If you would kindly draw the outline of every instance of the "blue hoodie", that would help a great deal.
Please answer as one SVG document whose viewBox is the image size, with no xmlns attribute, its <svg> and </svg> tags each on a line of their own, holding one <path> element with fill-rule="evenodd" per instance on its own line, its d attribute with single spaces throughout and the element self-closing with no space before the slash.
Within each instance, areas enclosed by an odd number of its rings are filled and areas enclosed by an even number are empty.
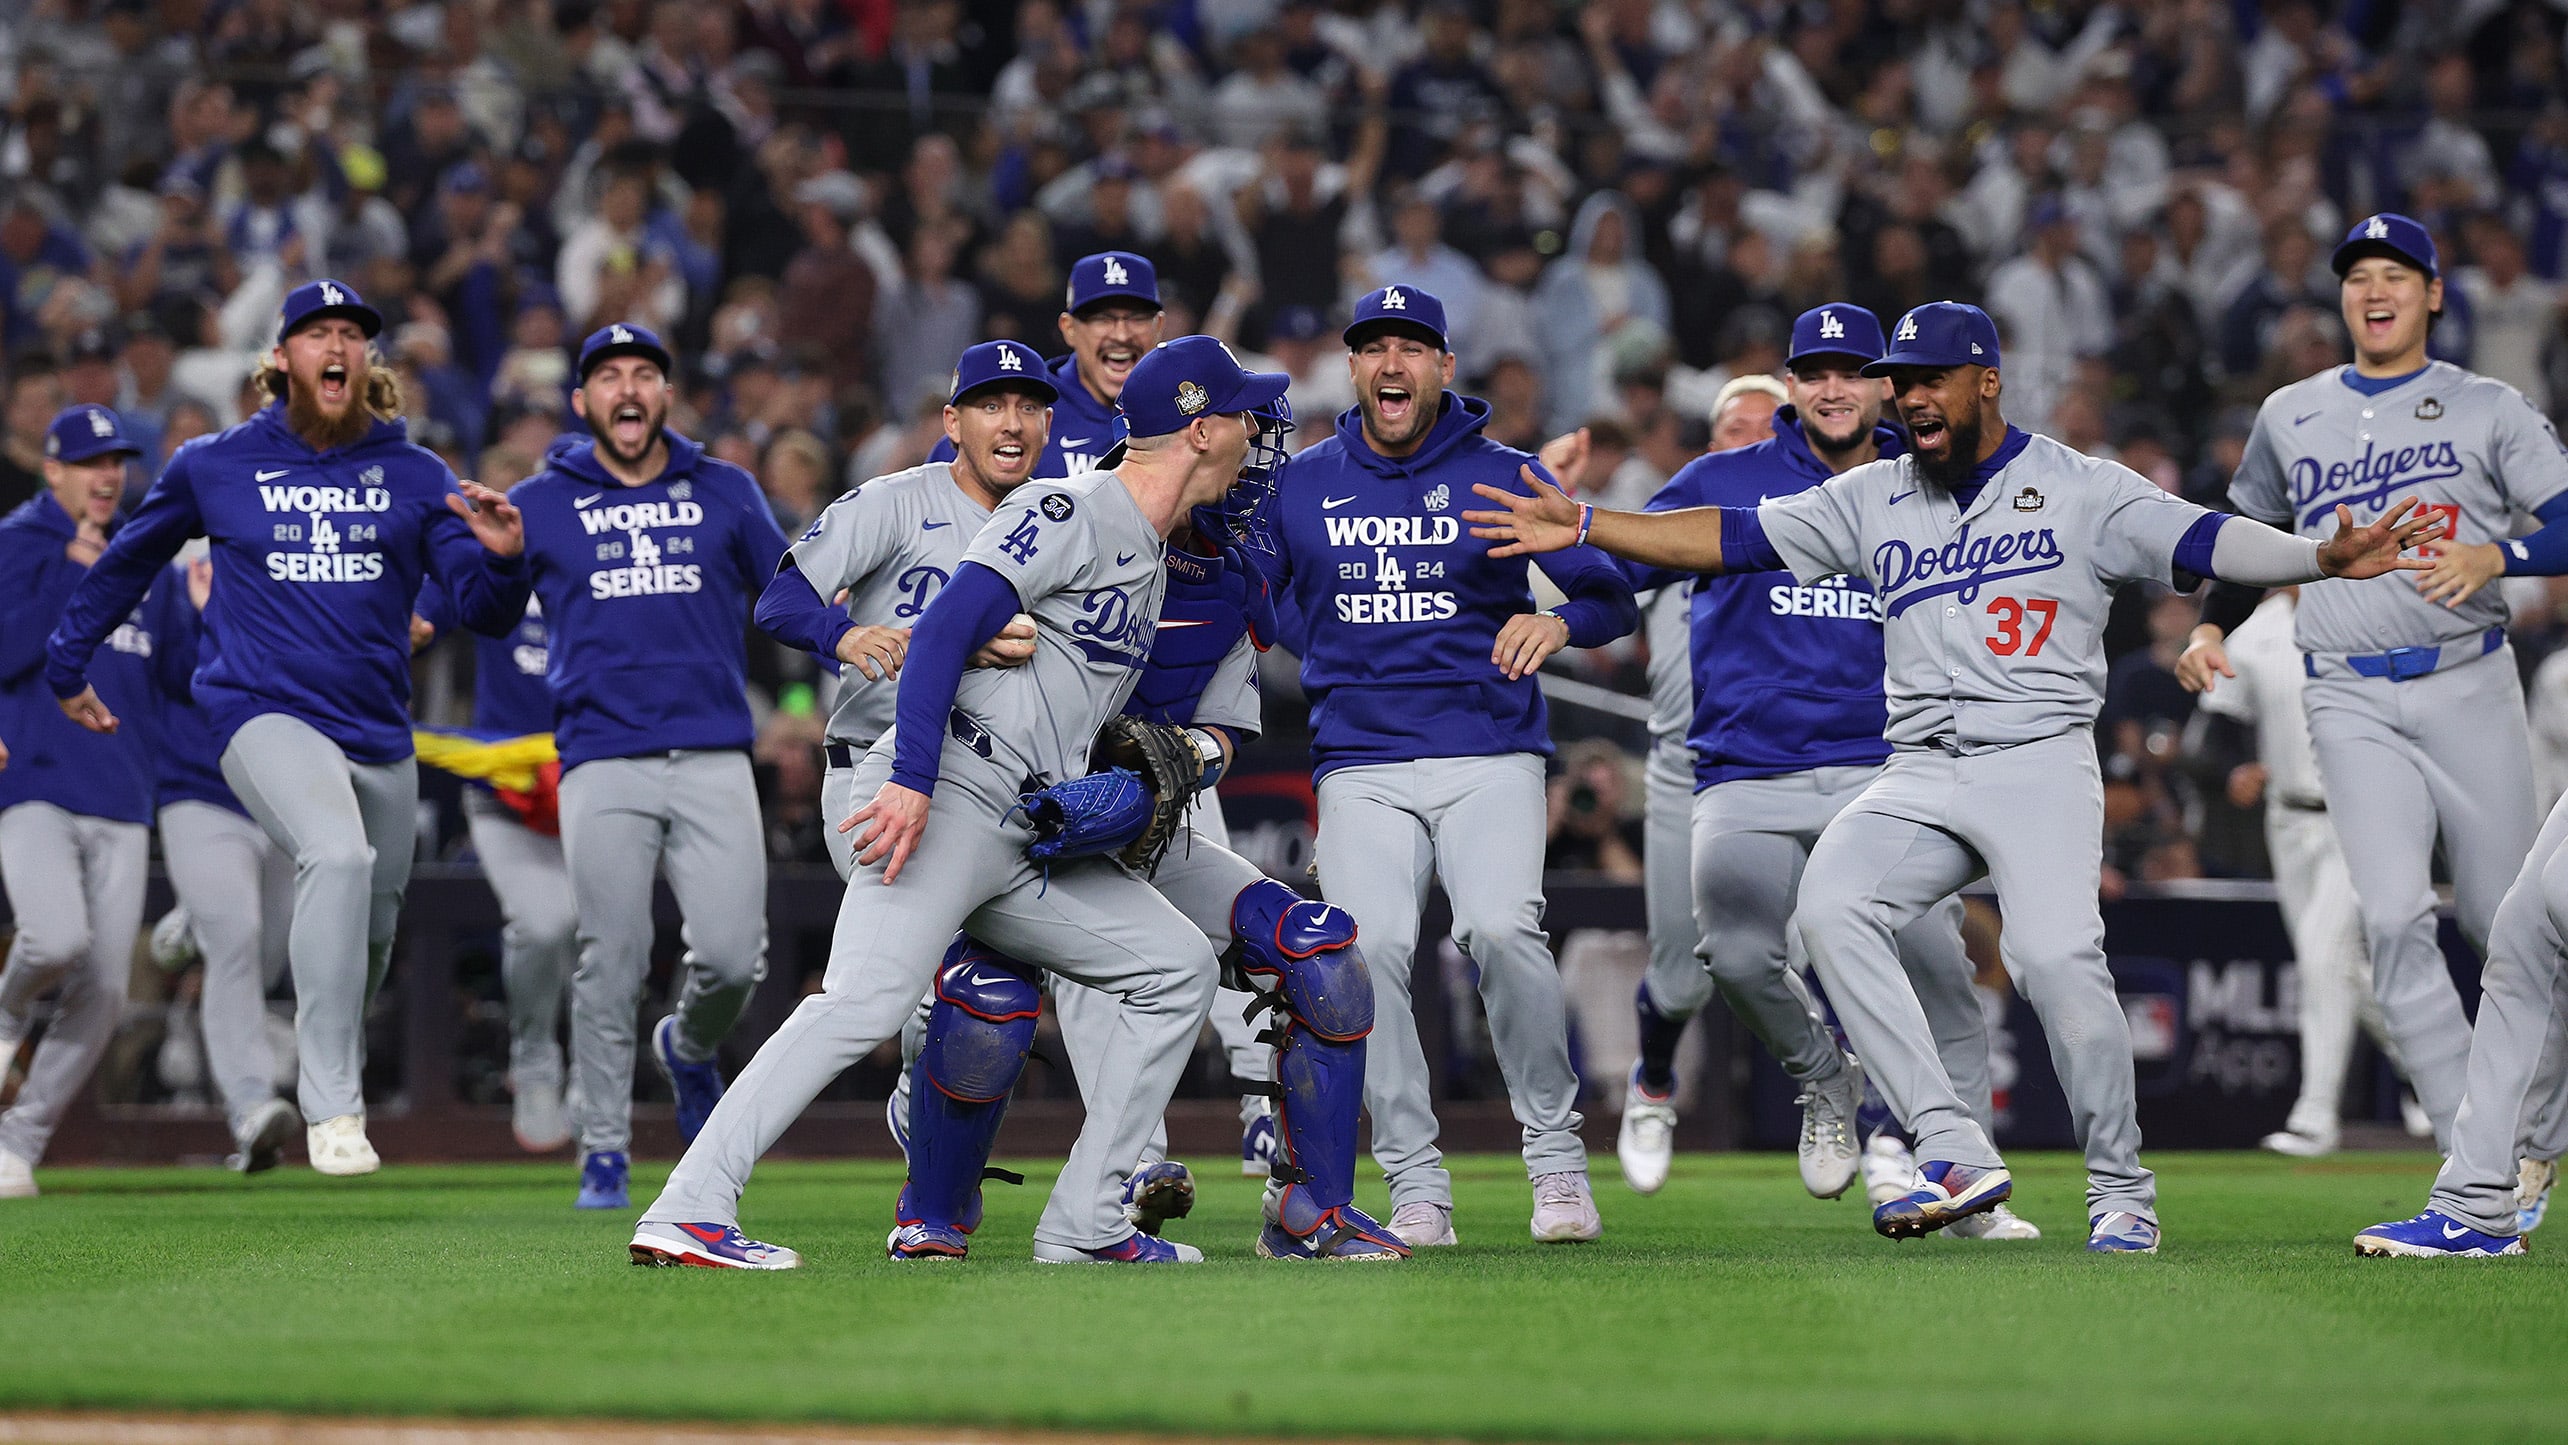
<svg viewBox="0 0 2568 1445">
<path fill-rule="evenodd" d="M 180 447 L 66 608 L 47 645 L 46 680 L 57 698 L 80 693 L 97 646 L 131 613 L 183 544 L 198 534 L 210 538 L 215 583 L 205 626 L 220 638 L 193 678 L 193 693 L 215 729 L 217 755 L 244 722 L 263 713 L 280 713 L 304 720 L 359 763 L 391 762 L 410 755 L 409 616 L 423 577 L 436 574 L 452 588 L 468 626 L 505 632 L 525 608 L 526 574 L 518 559 L 494 557 L 447 506 L 455 478 L 434 454 L 409 442 L 403 422 L 379 422 L 351 446 L 316 453 L 290 428 L 282 403 L 273 403 L 237 426 Z"/>
<path fill-rule="evenodd" d="M 1048 367 L 1060 395 L 1054 405 L 1047 442 L 1029 476 L 1033 479 L 1059 479 L 1101 468 L 1102 459 L 1114 440 L 1113 433 L 1119 418 L 1118 404 L 1097 399 L 1077 375 L 1075 354 L 1057 359 Z M 958 453 L 950 440 L 940 440 L 927 457 L 930 462 L 952 461 Z"/>
<path fill-rule="evenodd" d="M 470 636 L 475 650 L 473 729 L 514 737 L 553 731 L 554 711 L 548 680 L 548 633 L 540 600 L 531 597 L 519 626 L 503 637 Z M 451 598 L 433 580 L 421 590 L 416 610 L 443 638 L 460 624 Z"/>
<path fill-rule="evenodd" d="M 1279 556 L 1272 562 L 1291 639 L 1302 641 L 1302 682 L 1311 699 L 1315 780 L 1342 766 L 1552 750 L 1543 695 L 1533 677 L 1509 681 L 1489 659 L 1498 632 L 1510 617 L 1535 610 L 1526 557 L 1491 558 L 1488 543 L 1471 537 L 1459 514 L 1484 503 L 1471 489 L 1483 483 L 1523 492 L 1519 469 L 1534 459 L 1480 435 L 1490 415 L 1487 403 L 1446 393 L 1425 444 L 1408 458 L 1383 458 L 1363 438 L 1359 408 L 1339 416 L 1335 434 L 1293 458 L 1274 506 Z M 1600 646 L 1632 631 L 1638 611 L 1618 565 L 1594 548 L 1578 547 L 1542 558 L 1543 571 L 1571 599 L 1560 607 L 1574 647 Z"/>
<path fill-rule="evenodd" d="M 591 760 L 691 749 L 747 749 L 755 737 L 746 695 L 745 639 L 754 603 L 788 547 L 755 480 L 739 467 L 708 457 L 699 445 L 673 431 L 666 433 L 668 465 L 653 481 L 629 488 L 605 469 L 589 436 L 563 438 L 548 452 L 546 469 L 509 493 L 525 517 L 528 564 L 546 628 L 553 729 L 565 771 Z"/>
<path fill-rule="evenodd" d="M 1689 733 L 1697 791 L 1729 780 L 1778 776 L 1822 767 L 1878 765 L 1887 758 L 1883 635 L 1878 600 L 1868 584 L 1845 576 L 1802 587 L 1787 570 L 1734 573 L 1702 578 L 1626 566 L 1637 588 L 1692 583 L 1691 648 L 1696 707 Z M 1833 474 L 1811 451 L 1791 407 L 1776 414 L 1773 437 L 1749 446 L 1696 458 L 1680 469 L 1646 505 L 1650 512 L 1708 506 L 1743 508 L 1817 487 Z M 1884 425 L 1873 432 L 1881 457 L 1896 457 L 1906 450 L 1901 434 Z"/>
</svg>

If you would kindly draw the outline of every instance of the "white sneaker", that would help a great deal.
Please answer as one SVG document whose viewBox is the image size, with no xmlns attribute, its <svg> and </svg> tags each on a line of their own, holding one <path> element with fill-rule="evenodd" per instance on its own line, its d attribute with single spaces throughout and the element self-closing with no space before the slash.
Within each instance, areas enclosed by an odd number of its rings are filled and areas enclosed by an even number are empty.
<svg viewBox="0 0 2568 1445">
<path fill-rule="evenodd" d="M 40 1191 L 33 1177 L 32 1164 L 5 1150 L 0 1150 L 0 1199 L 29 1198 L 37 1197 Z"/>
<path fill-rule="evenodd" d="M 2319 1158 L 2336 1152 L 2339 1141 L 2333 1134 L 2319 1135 L 2287 1127 L 2264 1136 L 2259 1146 L 2263 1150 L 2295 1158 Z"/>
<path fill-rule="evenodd" d="M 380 1167 L 380 1159 L 365 1135 L 365 1115 L 349 1114 L 325 1119 L 307 1128 L 307 1149 L 310 1162 L 315 1171 L 326 1175 L 349 1176 L 368 1174 Z"/>
<path fill-rule="evenodd" d="M 1869 1202 L 1877 1207 L 1903 1197 L 1916 1188 L 1918 1179 L 1916 1161 L 1908 1145 L 1894 1135 L 1885 1132 L 1876 1134 L 1868 1141 L 1860 1164 Z"/>
<path fill-rule="evenodd" d="M 1678 1117 L 1670 1097 L 1653 1096 L 1642 1085 L 1636 1068 L 1628 1082 L 1618 1138 L 1618 1158 L 1627 1186 L 1640 1195 L 1656 1194 L 1665 1184 L 1672 1169 L 1673 1133 Z"/>
<path fill-rule="evenodd" d="M 1601 1236 L 1601 1220 L 1593 1200 L 1589 1180 L 1583 1169 L 1545 1174 L 1533 1179 L 1534 1208 L 1531 1219 L 1532 1238 L 1541 1242 L 1588 1242 Z"/>
<path fill-rule="evenodd" d="M 1994 1241 L 2021 1241 L 2038 1240 L 2042 1234 L 2036 1225 L 2014 1214 L 2005 1204 L 2001 1203 L 1988 1210 L 1951 1221 L 1940 1233 L 1942 1237 Z"/>
<path fill-rule="evenodd" d="M 2400 1103 L 2402 1123 L 2407 1133 L 2413 1138 L 2426 1139 L 2433 1136 L 2432 1120 L 2413 1094 L 2402 1093 Z"/>
<path fill-rule="evenodd" d="M 294 1107 L 283 1100 L 273 1098 L 251 1112 L 235 1135 L 237 1150 L 226 1161 L 226 1166 L 236 1172 L 254 1174 L 273 1169 L 281 1161 L 282 1151 L 299 1119 Z"/>
<path fill-rule="evenodd" d="M 177 974 L 198 961 L 201 956 L 201 947 L 193 932 L 191 914 L 183 905 L 172 908 L 156 921 L 150 934 L 149 949 L 154 963 L 166 973 Z"/>
<path fill-rule="evenodd" d="M 1840 1072 L 1824 1082 L 1806 1086 L 1798 1100 L 1804 1111 L 1798 1150 L 1801 1177 L 1807 1191 L 1818 1199 L 1834 1199 L 1848 1190 L 1858 1171 L 1859 1153 L 1852 1131 L 1861 1096 L 1861 1077 L 1854 1059 L 1846 1058 Z"/>
<path fill-rule="evenodd" d="M 1413 1201 L 1397 1207 L 1388 1223 L 1390 1230 L 1413 1249 L 1455 1245 L 1458 1241 L 1452 1225 L 1452 1205 L 1429 1201 Z"/>
<path fill-rule="evenodd" d="M 571 1131 L 562 1086 L 559 1080 L 513 1083 L 512 1126 L 516 1143 L 526 1152 L 540 1154 L 554 1152 L 570 1141 Z"/>
</svg>

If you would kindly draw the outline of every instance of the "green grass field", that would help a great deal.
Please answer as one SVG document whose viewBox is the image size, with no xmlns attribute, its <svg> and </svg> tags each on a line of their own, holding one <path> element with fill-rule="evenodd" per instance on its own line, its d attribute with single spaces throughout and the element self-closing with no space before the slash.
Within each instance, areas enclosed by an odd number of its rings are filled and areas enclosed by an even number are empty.
<svg viewBox="0 0 2568 1445">
<path fill-rule="evenodd" d="M 2087 1257 L 2073 1159 L 2020 1157 L 2015 1204 L 2050 1233 L 2033 1246 L 1877 1239 L 1855 1198 L 1824 1205 L 1802 1195 L 1787 1156 L 1687 1158 L 1663 1195 L 1643 1200 L 1605 1182 L 1603 1243 L 1544 1247 L 1526 1237 L 1526 1186 L 1512 1159 L 1458 1160 L 1461 1246 L 1390 1266 L 1274 1265 L 1251 1257 L 1256 1188 L 1230 1174 L 1207 1178 L 1196 1214 L 1173 1231 L 1213 1256 L 1206 1266 L 1141 1270 L 1035 1267 L 1026 1256 L 1041 1189 L 995 1187 L 979 1256 L 963 1265 L 889 1265 L 879 1254 L 897 1175 L 887 1164 L 779 1165 L 763 1170 L 747 1204 L 752 1231 L 803 1250 L 809 1265 L 792 1275 L 633 1269 L 624 1262 L 629 1215 L 576 1215 L 567 1165 L 398 1168 L 355 1182 L 290 1169 L 258 1180 L 186 1171 L 46 1171 L 43 1199 L 0 1206 L 0 1407 L 258 1408 L 341 1413 L 924 1422 L 1180 1432 L 1586 1439 L 1882 1439 L 2095 1441 L 2556 1439 L 2568 1434 L 2568 1274 L 2550 1252 L 2494 1265 L 2355 1260 L 2352 1230 L 2420 1207 L 2431 1167 L 2425 1156 L 2347 1156 L 2310 1165 L 2248 1155 L 2158 1155 L 2169 1251 L 2157 1259 Z M 648 1197 L 663 1169 L 637 1170 L 636 1196 Z"/>
</svg>

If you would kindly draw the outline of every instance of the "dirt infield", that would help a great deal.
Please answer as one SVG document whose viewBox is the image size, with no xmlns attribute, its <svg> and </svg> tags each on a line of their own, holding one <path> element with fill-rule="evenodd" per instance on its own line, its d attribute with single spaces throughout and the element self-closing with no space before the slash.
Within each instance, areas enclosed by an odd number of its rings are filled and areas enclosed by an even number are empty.
<svg viewBox="0 0 2568 1445">
<path fill-rule="evenodd" d="M 968 1428 L 687 1424 L 598 1421 L 499 1421 L 306 1418 L 265 1414 L 132 1414 L 65 1412 L 0 1414 L 0 1445 L 1189 1445 L 1186 1440 L 1163 1433 L 1107 1434 Z M 1352 1440 L 1304 1441 L 1293 1445 L 1382 1445 Z M 1198 1437 L 1240 1442 L 1262 1437 Z"/>
</svg>

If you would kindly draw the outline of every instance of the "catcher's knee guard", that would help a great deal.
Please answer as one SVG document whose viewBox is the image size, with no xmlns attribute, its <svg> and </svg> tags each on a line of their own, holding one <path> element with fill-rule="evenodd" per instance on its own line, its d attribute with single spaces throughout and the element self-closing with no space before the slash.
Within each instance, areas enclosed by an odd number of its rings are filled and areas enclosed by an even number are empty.
<svg viewBox="0 0 2568 1445">
<path fill-rule="evenodd" d="M 1253 884 L 1237 895 L 1232 921 L 1238 971 L 1262 987 L 1250 1011 L 1272 1010 L 1281 1020 L 1265 1037 L 1276 1044 L 1275 1081 L 1277 1147 L 1271 1175 L 1283 1190 L 1274 1207 L 1278 1224 L 1299 1239 L 1349 1225 L 1341 1215 L 1351 1202 L 1366 1039 L 1373 1022 L 1375 996 L 1351 915 L 1341 908 L 1303 898 L 1272 880 Z"/>
<path fill-rule="evenodd" d="M 973 1230 L 981 1219 L 981 1186 L 996 1136 L 1036 1032 L 1041 998 L 1031 969 L 965 937 L 959 937 L 939 967 L 924 1042 L 910 1074 L 908 1175 L 896 1209 L 897 1222 Z"/>
</svg>

